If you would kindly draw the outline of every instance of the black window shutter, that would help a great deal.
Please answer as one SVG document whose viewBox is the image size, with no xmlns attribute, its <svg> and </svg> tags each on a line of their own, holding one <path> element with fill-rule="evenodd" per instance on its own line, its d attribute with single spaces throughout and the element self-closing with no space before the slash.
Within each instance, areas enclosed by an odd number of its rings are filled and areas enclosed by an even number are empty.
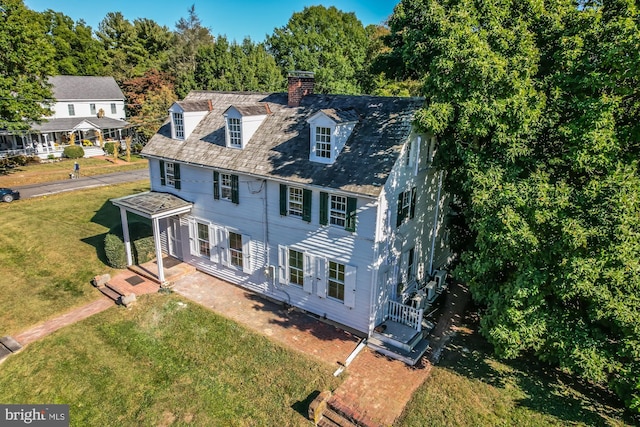
<svg viewBox="0 0 640 427">
<path fill-rule="evenodd" d="M 356 226 L 357 199 L 349 197 L 347 199 L 347 213 L 345 229 L 348 231 L 355 232 Z"/>
<path fill-rule="evenodd" d="M 396 226 L 399 227 L 402 223 L 404 219 L 404 214 L 402 206 L 403 202 L 403 194 L 405 193 L 400 193 L 398 197 L 397 206 L 397 221 Z"/>
<path fill-rule="evenodd" d="M 319 220 L 321 225 L 327 225 L 328 223 L 328 193 L 324 192 L 320 192 L 320 220 Z"/>
<path fill-rule="evenodd" d="M 231 175 L 231 201 L 236 204 L 239 204 L 239 179 L 237 175 Z"/>
<path fill-rule="evenodd" d="M 180 172 L 180 164 L 176 163 L 174 163 L 174 188 L 177 189 L 181 189 Z"/>
<path fill-rule="evenodd" d="M 312 191 L 308 189 L 303 189 L 303 210 L 302 219 L 307 222 L 311 222 L 312 195 Z"/>
<path fill-rule="evenodd" d="M 159 161 L 160 169 L 160 177 L 161 185 L 164 186 L 166 185 L 165 170 L 165 162 L 161 160 Z"/>
<path fill-rule="evenodd" d="M 288 212 L 287 205 L 287 185 L 283 184 L 280 184 L 280 215 L 285 216 L 286 216 Z"/>
<path fill-rule="evenodd" d="M 218 200 L 220 197 L 219 176 L 219 172 L 217 171 L 213 171 L 213 191 L 214 199 Z"/>
<path fill-rule="evenodd" d="M 413 187 L 411 191 L 411 197 L 410 214 L 410 218 L 413 219 L 415 215 L 416 201 L 416 187 Z"/>
</svg>

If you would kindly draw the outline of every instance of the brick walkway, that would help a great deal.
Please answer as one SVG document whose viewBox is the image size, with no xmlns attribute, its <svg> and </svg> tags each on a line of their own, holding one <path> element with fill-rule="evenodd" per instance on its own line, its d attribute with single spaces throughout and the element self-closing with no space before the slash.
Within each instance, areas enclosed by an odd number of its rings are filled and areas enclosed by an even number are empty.
<svg viewBox="0 0 640 427">
<path fill-rule="evenodd" d="M 13 337 L 19 343 L 24 347 L 26 345 L 52 333 L 63 327 L 67 326 L 95 314 L 105 310 L 110 307 L 114 306 L 114 302 L 106 297 L 102 297 L 86 305 L 73 310 L 69 312 L 38 325 Z"/>
<path fill-rule="evenodd" d="M 284 345 L 317 358 L 338 368 L 343 364 L 359 343 L 359 338 L 340 329 L 317 320 L 296 310 L 285 310 L 282 305 L 270 302 L 241 288 L 200 272 L 197 272 L 176 281 L 173 287 L 174 291 L 220 314 L 259 332 Z M 389 359 L 365 347 L 346 370 L 348 377 L 334 392 L 330 400 L 332 405 L 372 426 L 390 426 L 401 414 L 415 391 L 429 375 L 432 366 L 425 357 L 416 367 L 410 367 L 401 362 Z M 446 315 L 455 319 L 455 311 L 463 309 L 464 304 L 451 304 Z M 448 323 L 441 333 L 449 331 L 452 324 Z M 458 293 L 452 292 L 456 298 Z"/>
</svg>

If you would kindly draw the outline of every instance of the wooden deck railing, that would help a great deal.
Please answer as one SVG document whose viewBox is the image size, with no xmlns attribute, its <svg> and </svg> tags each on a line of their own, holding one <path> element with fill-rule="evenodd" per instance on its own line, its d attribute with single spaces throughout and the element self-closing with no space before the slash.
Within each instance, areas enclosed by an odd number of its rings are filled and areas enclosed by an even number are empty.
<svg viewBox="0 0 640 427">
<path fill-rule="evenodd" d="M 388 301 L 386 308 L 385 319 L 400 323 L 408 326 L 420 332 L 422 328 L 423 309 L 418 309 L 393 301 Z"/>
</svg>

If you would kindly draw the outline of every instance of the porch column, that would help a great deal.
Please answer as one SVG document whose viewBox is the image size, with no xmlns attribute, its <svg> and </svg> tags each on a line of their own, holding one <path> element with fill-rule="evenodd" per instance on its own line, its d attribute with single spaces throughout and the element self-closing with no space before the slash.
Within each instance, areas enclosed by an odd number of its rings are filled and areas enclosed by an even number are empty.
<svg viewBox="0 0 640 427">
<path fill-rule="evenodd" d="M 158 218 L 152 218 L 153 232 L 156 253 L 156 257 L 158 269 L 158 278 L 161 285 L 164 284 L 165 280 L 163 268 L 162 253 L 160 237 L 159 221 Z"/>
<path fill-rule="evenodd" d="M 125 248 L 127 262 L 127 266 L 131 266 L 133 264 L 131 247 L 129 231 L 128 225 L 127 212 L 123 207 L 120 207 L 121 219 L 122 226 L 123 230 L 123 236 Z"/>
</svg>

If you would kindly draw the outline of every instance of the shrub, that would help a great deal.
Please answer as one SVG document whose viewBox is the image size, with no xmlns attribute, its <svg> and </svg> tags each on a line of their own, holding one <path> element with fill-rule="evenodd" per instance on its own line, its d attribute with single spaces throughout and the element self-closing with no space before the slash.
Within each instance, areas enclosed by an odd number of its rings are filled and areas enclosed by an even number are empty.
<svg viewBox="0 0 640 427">
<path fill-rule="evenodd" d="M 109 265 L 114 268 L 121 269 L 126 268 L 126 255 L 123 240 L 114 234 L 108 233 L 105 237 L 104 243 L 104 247 L 107 260 Z"/>
<path fill-rule="evenodd" d="M 65 147 L 63 152 L 63 156 L 72 159 L 76 159 L 84 157 L 84 150 L 81 146 L 75 145 L 72 145 Z"/>
<path fill-rule="evenodd" d="M 143 147 L 143 145 L 139 143 L 137 143 L 133 145 L 132 150 L 135 153 L 140 153 L 142 151 Z"/>
<path fill-rule="evenodd" d="M 140 221 L 131 221 L 129 224 L 129 232 L 131 241 L 133 262 L 136 264 L 141 264 L 152 260 L 155 256 L 155 247 L 151 227 L 149 223 Z M 104 244 L 106 257 L 110 266 L 121 269 L 126 267 L 126 254 L 123 239 L 122 227 L 119 225 L 111 229 L 109 233 L 105 236 Z"/>
<path fill-rule="evenodd" d="M 104 145 L 104 151 L 108 154 L 113 155 L 116 149 L 117 150 L 118 148 L 118 144 L 115 142 L 106 142 Z"/>
</svg>

